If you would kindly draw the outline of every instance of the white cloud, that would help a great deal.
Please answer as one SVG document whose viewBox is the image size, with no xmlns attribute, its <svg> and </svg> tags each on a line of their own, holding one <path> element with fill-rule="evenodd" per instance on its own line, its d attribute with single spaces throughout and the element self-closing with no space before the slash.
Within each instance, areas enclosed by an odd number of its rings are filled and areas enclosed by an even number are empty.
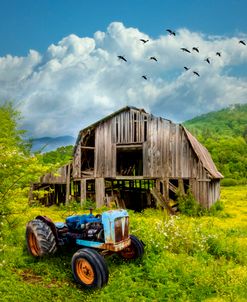
<svg viewBox="0 0 247 302">
<path fill-rule="evenodd" d="M 121 22 L 112 22 L 105 32 L 97 31 L 92 38 L 86 37 L 79 37 L 73 34 L 63 38 L 57 45 L 51 44 L 43 55 L 32 49 L 26 57 L 14 57 L 9 55 L 0 59 L 0 101 L 12 100 L 23 115 L 23 128 L 28 129 L 31 136 L 54 136 L 70 134 L 76 136 L 78 131 L 108 114 L 124 106 L 129 105 L 145 108 L 149 112 L 178 122 L 212 110 L 216 110 L 233 103 L 243 103 L 247 101 L 247 75 L 244 68 L 247 64 L 247 47 L 238 43 L 240 38 L 234 37 L 207 36 L 202 33 L 192 32 L 185 28 L 179 29 L 175 37 L 165 33 L 155 40 L 135 28 L 126 28 Z M 117 59 L 118 54 L 126 57 L 127 62 Z M 188 48 L 192 53 L 182 52 L 181 47 Z M 156 56 L 158 62 L 148 59 L 152 56 Z M 145 44 L 141 42 L 141 38 L 150 40 Z M 205 58 L 210 58 L 211 64 L 206 63 Z M 199 53 L 191 49 L 198 46 Z M 246 35 L 242 34 L 240 39 L 246 39 Z M 188 71 L 184 71 L 184 66 L 190 67 Z M 200 77 L 196 76 L 193 71 L 199 72 Z M 216 56 L 216 52 L 220 52 L 222 57 Z M 147 81 L 143 79 L 142 75 L 147 75 Z"/>
</svg>

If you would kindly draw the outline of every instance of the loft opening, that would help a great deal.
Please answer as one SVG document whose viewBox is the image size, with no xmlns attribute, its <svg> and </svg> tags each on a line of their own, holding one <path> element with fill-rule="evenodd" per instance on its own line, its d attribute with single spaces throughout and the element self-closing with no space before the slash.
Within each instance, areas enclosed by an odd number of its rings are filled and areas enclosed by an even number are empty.
<svg viewBox="0 0 247 302">
<path fill-rule="evenodd" d="M 94 156 L 95 146 L 95 129 L 88 131 L 84 137 L 81 143 L 81 171 L 93 171 L 94 169 L 94 160 L 95 154 Z"/>
<path fill-rule="evenodd" d="M 117 146 L 117 152 L 116 156 L 117 160 L 117 175 L 126 176 L 142 176 L 143 174 L 143 152 L 142 145 L 130 146 L 126 146 L 120 145 L 122 146 Z"/>
</svg>

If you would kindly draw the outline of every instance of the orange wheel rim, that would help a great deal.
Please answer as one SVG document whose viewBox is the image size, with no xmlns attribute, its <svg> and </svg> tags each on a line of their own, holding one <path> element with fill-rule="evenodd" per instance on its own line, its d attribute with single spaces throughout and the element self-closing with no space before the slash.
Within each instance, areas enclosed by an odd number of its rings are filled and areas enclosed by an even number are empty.
<svg viewBox="0 0 247 302">
<path fill-rule="evenodd" d="M 29 249 L 30 247 L 31 253 L 35 256 L 39 256 L 40 252 L 40 251 L 36 237 L 34 233 L 32 232 L 31 232 L 28 237 Z"/>
<path fill-rule="evenodd" d="M 76 271 L 77 275 L 81 281 L 85 284 L 89 285 L 93 283 L 94 279 L 94 273 L 93 269 L 91 265 L 87 260 L 83 259 L 78 259 L 76 262 Z"/>
<path fill-rule="evenodd" d="M 125 248 L 121 253 L 123 257 L 127 259 L 130 259 L 134 258 L 135 254 L 135 250 L 132 246 L 128 246 L 130 247 Z"/>
</svg>

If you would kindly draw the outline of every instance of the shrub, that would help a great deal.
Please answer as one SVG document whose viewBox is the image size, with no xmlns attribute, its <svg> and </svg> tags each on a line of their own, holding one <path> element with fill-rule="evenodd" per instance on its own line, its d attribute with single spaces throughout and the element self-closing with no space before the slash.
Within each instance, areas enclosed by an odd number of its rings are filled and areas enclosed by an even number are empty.
<svg viewBox="0 0 247 302">
<path fill-rule="evenodd" d="M 234 179 L 230 178 L 226 178 L 221 180 L 221 185 L 224 186 L 234 186 L 238 185 L 238 181 Z"/>
<path fill-rule="evenodd" d="M 210 208 L 208 211 L 208 214 L 211 215 L 216 215 L 224 210 L 225 207 L 223 202 L 219 200 L 217 200 Z"/>
<path fill-rule="evenodd" d="M 190 190 L 189 192 L 188 190 L 187 194 L 183 194 L 180 192 L 177 193 L 178 198 L 177 199 L 178 204 L 178 208 L 181 213 L 186 215 L 189 216 L 199 216 L 202 214 L 203 210 L 202 206 L 200 205 L 194 197 Z"/>
<path fill-rule="evenodd" d="M 95 201 L 94 201 L 90 199 L 87 199 L 83 201 L 82 209 L 85 210 L 89 210 L 87 209 L 91 208 L 95 209 L 96 205 Z"/>
</svg>

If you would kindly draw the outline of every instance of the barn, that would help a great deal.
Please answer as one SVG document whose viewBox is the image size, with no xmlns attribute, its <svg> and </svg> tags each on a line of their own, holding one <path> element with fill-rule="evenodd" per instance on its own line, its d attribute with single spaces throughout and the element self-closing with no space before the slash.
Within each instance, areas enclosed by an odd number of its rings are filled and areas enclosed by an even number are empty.
<svg viewBox="0 0 247 302">
<path fill-rule="evenodd" d="M 168 205 L 170 200 L 176 200 L 176 192 L 186 193 L 189 189 L 200 204 L 207 208 L 220 198 L 220 179 L 224 177 L 217 169 L 208 151 L 183 125 L 174 123 L 169 120 L 155 116 L 135 107 L 127 106 L 111 114 L 80 131 L 77 138 L 71 163 L 60 168 L 57 175 L 49 174 L 42 176 L 39 183 L 32 184 L 32 190 L 46 189 L 49 193 L 46 197 L 48 203 L 68 202 L 72 199 L 76 200 L 82 204 L 88 199 L 96 201 L 96 206 L 110 205 L 114 201 L 118 206 L 138 210 L 158 204 Z M 32 200 L 33 195 L 31 190 L 30 196 Z"/>
</svg>

